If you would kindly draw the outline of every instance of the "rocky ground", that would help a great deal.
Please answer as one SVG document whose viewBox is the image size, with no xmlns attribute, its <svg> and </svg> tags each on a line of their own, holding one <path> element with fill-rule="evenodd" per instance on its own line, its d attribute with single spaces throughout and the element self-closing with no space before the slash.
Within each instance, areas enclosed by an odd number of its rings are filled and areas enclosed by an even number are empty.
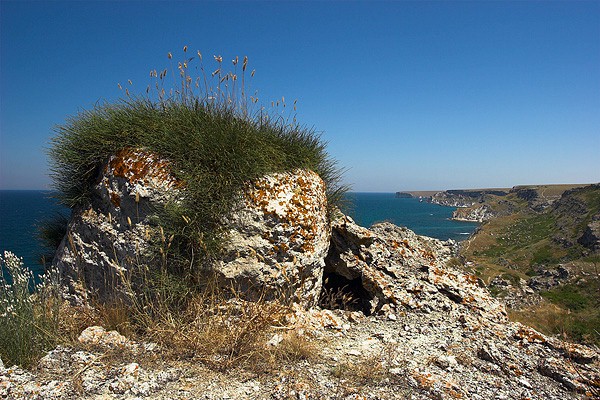
<svg viewBox="0 0 600 400">
<path fill-rule="evenodd" d="M 487 326 L 457 310 L 443 312 L 390 314 L 386 316 L 366 317 L 357 312 L 327 311 L 315 312 L 311 317 L 328 323 L 312 332 L 312 340 L 319 349 L 314 358 L 263 371 L 236 369 L 224 372 L 215 371 L 191 359 L 184 361 L 160 361 L 161 350 L 150 344 L 140 344 L 128 341 L 115 332 L 107 333 L 97 328 L 90 328 L 80 336 L 81 346 L 76 348 L 57 348 L 44 357 L 34 371 L 29 372 L 16 368 L 3 368 L 0 373 L 0 394 L 3 398 L 20 399 L 51 399 L 105 398 L 124 399 L 147 398 L 172 399 L 322 399 L 448 399 L 455 398 L 478 399 L 540 399 L 593 398 L 592 387 L 598 388 L 597 352 L 577 346 L 570 347 L 521 325 Z"/>
<path fill-rule="evenodd" d="M 326 274 L 344 274 L 350 279 L 359 267 L 363 269 L 362 285 L 371 306 L 358 311 L 331 310 L 314 307 L 308 310 L 297 307 L 289 316 L 286 331 L 302 336 L 310 345 L 310 354 L 294 361 L 281 360 L 266 366 L 245 365 L 224 370 L 201 362 L 192 354 L 177 358 L 166 349 L 151 343 L 139 343 L 98 327 L 87 328 L 80 336 L 77 344 L 50 351 L 31 372 L 4 365 L 0 370 L 0 397 L 14 399 L 136 399 L 140 398 L 173 399 L 483 399 L 568 399 L 597 398 L 600 390 L 600 370 L 598 349 L 568 343 L 541 334 L 526 326 L 508 321 L 504 309 L 475 278 L 444 264 L 451 252 L 451 244 L 417 236 L 410 231 L 383 223 L 369 230 L 356 225 L 347 217 L 333 225 L 333 246 L 327 261 Z M 280 347 L 282 331 L 272 330 L 265 346 Z"/>
<path fill-rule="evenodd" d="M 465 272 L 462 265 L 449 266 L 457 250 L 457 244 L 420 236 L 407 229 L 384 223 L 365 229 L 344 216 L 328 222 L 323 181 L 315 174 L 301 170 L 267 176 L 247 186 L 240 209 L 229 220 L 231 231 L 226 257 L 214 266 L 222 279 L 242 287 L 257 287 L 271 294 L 288 293 L 284 324 L 266 329 L 254 348 L 262 348 L 263 354 L 294 354 L 231 366 L 222 362 L 228 354 L 202 355 L 185 348 L 179 350 L 132 338 L 95 326 L 85 329 L 74 343 L 50 351 L 31 371 L 0 364 L 0 397 L 10 399 L 464 399 L 574 399 L 599 397 L 600 389 L 599 349 L 567 343 L 541 334 L 529 327 L 508 321 L 505 306 L 492 297 L 481 280 Z M 168 173 L 168 161 L 133 149 L 116 155 L 104 166 L 91 203 L 74 214 L 53 263 L 70 283 L 71 297 L 85 304 L 86 292 L 78 289 L 76 277 L 83 277 L 86 286 L 109 296 L 116 272 L 133 268 L 142 261 L 153 267 L 151 254 L 146 253 L 151 235 L 158 235 L 148 212 L 182 190 Z M 253 327 L 250 323 L 225 312 L 224 325 Z M 237 298 L 229 307 L 252 303 Z M 296 351 L 285 353 L 280 349 L 296 344 Z M 175 335 L 187 336 L 190 332 L 179 331 Z"/>
</svg>

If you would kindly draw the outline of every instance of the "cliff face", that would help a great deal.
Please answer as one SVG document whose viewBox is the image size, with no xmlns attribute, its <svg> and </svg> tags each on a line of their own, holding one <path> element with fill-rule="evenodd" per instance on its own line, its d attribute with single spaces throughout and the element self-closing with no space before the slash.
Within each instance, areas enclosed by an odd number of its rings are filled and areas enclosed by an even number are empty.
<svg viewBox="0 0 600 400">
<path fill-rule="evenodd" d="M 500 197 L 504 196 L 508 193 L 503 190 L 484 189 L 482 190 L 449 190 L 437 193 L 432 196 L 430 200 L 433 204 L 455 207 L 470 207 L 480 203 L 482 203 L 492 197 Z"/>
<path fill-rule="evenodd" d="M 553 240 L 565 247 L 571 247 L 577 244 L 581 245 L 592 252 L 598 252 L 600 249 L 600 184 L 596 184 L 570 190 L 563 193 L 561 197 L 552 204 L 547 213 L 555 217 L 557 231 L 553 236 Z"/>
<path fill-rule="evenodd" d="M 493 218 L 497 216 L 491 209 L 490 207 L 484 204 L 484 205 L 468 207 L 464 208 L 459 208 L 453 212 L 452 217 L 453 220 L 461 221 L 476 222 L 484 222 Z"/>
</svg>

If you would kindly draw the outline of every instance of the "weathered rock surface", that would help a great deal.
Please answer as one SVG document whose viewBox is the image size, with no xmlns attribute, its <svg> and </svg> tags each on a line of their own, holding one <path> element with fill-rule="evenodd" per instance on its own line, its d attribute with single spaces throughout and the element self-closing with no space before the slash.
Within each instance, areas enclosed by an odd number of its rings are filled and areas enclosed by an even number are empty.
<svg viewBox="0 0 600 400">
<path fill-rule="evenodd" d="M 418 310 L 424 312 L 435 310 L 449 310 L 458 307 L 465 307 L 473 312 L 484 315 L 491 320 L 506 321 L 506 312 L 503 306 L 492 298 L 487 291 L 480 286 L 476 277 L 463 273 L 445 266 L 446 262 L 455 254 L 456 244 L 452 241 L 443 242 L 439 240 L 417 235 L 406 228 L 402 228 L 389 223 L 376 224 L 370 230 L 359 226 L 348 217 L 342 217 L 334 222 L 332 228 L 332 245 L 326 261 L 325 277 L 342 277 L 355 287 L 358 283 L 367 294 L 368 304 L 363 304 L 362 309 L 367 312 L 378 312 L 382 310 Z"/>
<path fill-rule="evenodd" d="M 263 293 L 270 297 L 284 295 L 308 306 L 316 304 L 321 289 L 324 261 L 329 245 L 330 230 L 328 226 L 327 205 L 324 183 L 318 175 L 311 171 L 298 170 L 291 172 L 268 175 L 248 184 L 241 196 L 238 207 L 227 222 L 229 226 L 229 239 L 222 258 L 215 264 L 215 271 L 223 283 L 232 284 L 247 293 Z M 81 296 L 87 292 L 77 286 L 83 279 L 86 289 L 103 298 L 128 271 L 141 265 L 156 266 L 156 255 L 150 250 L 149 241 L 158 231 L 151 219 L 154 212 L 168 202 L 175 201 L 185 194 L 185 187 L 171 175 L 169 161 L 143 150 L 123 150 L 111 158 L 103 168 L 97 183 L 93 189 L 91 206 L 74 212 L 68 227 L 68 232 L 57 252 L 54 262 L 70 282 L 71 292 L 76 292 Z"/>
<path fill-rule="evenodd" d="M 507 192 L 505 190 L 483 189 L 478 190 L 450 190 L 439 192 L 431 196 L 430 203 L 454 207 L 470 207 L 476 205 L 476 204 L 485 202 L 489 197 L 496 196 L 506 196 Z"/>
<path fill-rule="evenodd" d="M 233 215 L 226 222 L 231 237 L 215 267 L 219 279 L 252 293 L 265 291 L 273 297 L 282 293 L 293 302 L 285 331 L 304 335 L 315 343 L 315 358 L 285 364 L 260 373 L 238 369 L 226 372 L 214 371 L 196 361 L 165 358 L 156 344 L 138 342 L 99 327 L 86 328 L 72 347 L 58 347 L 46 355 L 32 372 L 0 364 L 0 397 L 14 399 L 143 399 L 227 399 L 334 399 L 432 399 L 545 399 L 555 400 L 592 398 L 600 393 L 599 349 L 567 343 L 508 320 L 504 305 L 492 297 L 477 278 L 447 264 L 456 252 L 456 244 L 416 235 L 410 230 L 382 222 L 367 230 L 343 215 L 328 225 L 323 181 L 311 171 L 294 171 L 289 173 L 271 174 L 248 184 Z M 178 199 L 186 189 L 169 174 L 169 161 L 139 150 L 126 150 L 114 156 L 102 170 L 89 208 L 75 211 L 55 262 L 73 281 L 83 275 L 87 287 L 102 293 L 110 279 L 140 262 L 151 263 L 148 240 L 154 233 L 150 218 L 154 208 Z M 347 310 L 314 308 L 319 296 L 333 296 L 330 305 L 335 305 L 336 293 L 347 300 Z M 284 331 L 279 328 L 264 337 L 265 346 L 280 347 Z"/>
<path fill-rule="evenodd" d="M 582 236 L 578 240 L 579 243 L 584 246 L 595 252 L 600 252 L 600 212 L 593 216 L 591 221 L 587 225 Z"/>
<path fill-rule="evenodd" d="M 323 275 L 324 259 L 329 248 L 330 232 L 327 214 L 327 202 L 323 180 L 313 171 L 298 170 L 293 172 L 272 174 L 259 179 L 248 185 L 244 192 L 243 199 L 230 220 L 229 238 L 224 255 L 215 265 L 215 270 L 221 280 L 238 285 L 243 292 L 265 292 L 272 295 L 282 295 L 304 305 L 315 305 L 319 297 Z"/>
<path fill-rule="evenodd" d="M 103 167 L 98 182 L 93 189 L 91 203 L 87 208 L 74 210 L 68 226 L 67 234 L 58 249 L 53 263 L 70 283 L 70 290 L 83 297 L 87 292 L 78 287 L 83 280 L 87 291 L 96 293 L 102 298 L 118 280 L 120 275 L 141 263 L 148 263 L 152 255 L 148 249 L 148 242 L 153 230 L 148 220 L 154 208 L 162 206 L 168 201 L 174 200 L 178 194 L 180 184 L 171 176 L 169 161 L 142 150 L 123 150 L 112 157 Z"/>
<path fill-rule="evenodd" d="M 484 205 L 468 207 L 469 208 L 459 208 L 453 212 L 452 217 L 453 220 L 461 221 L 476 222 L 483 222 L 491 219 L 497 216 L 496 215 L 489 206 L 484 204 Z"/>
</svg>

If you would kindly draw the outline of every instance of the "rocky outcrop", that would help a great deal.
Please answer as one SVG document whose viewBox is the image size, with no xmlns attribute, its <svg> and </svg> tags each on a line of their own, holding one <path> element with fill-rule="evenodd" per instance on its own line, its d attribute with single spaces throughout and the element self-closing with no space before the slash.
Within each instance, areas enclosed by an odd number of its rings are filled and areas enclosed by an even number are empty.
<svg viewBox="0 0 600 400">
<path fill-rule="evenodd" d="M 449 190 L 444 192 L 439 192 L 433 195 L 430 200 L 431 203 L 440 205 L 444 206 L 455 207 L 470 207 L 476 204 L 479 200 L 479 196 L 469 196 L 461 194 L 455 194 L 449 193 Z"/>
<path fill-rule="evenodd" d="M 261 294 L 270 297 L 283 295 L 305 305 L 313 305 L 318 301 L 323 273 L 324 259 L 328 251 L 330 231 L 328 227 L 327 206 L 324 183 L 318 175 L 311 171 L 297 170 L 292 172 L 272 174 L 248 183 L 236 208 L 226 222 L 228 237 L 221 257 L 214 263 L 214 272 L 224 285 L 236 287 L 249 296 Z M 170 172 L 171 162 L 146 151 L 129 149 L 117 153 L 104 165 L 97 183 L 93 188 L 91 204 L 87 208 L 75 210 L 68 227 L 68 232 L 57 252 L 54 262 L 67 279 L 72 293 L 78 293 L 79 299 L 90 291 L 103 298 L 126 276 L 134 269 L 143 266 L 158 268 L 157 256 L 150 247 L 151 240 L 164 235 L 152 220 L 154 213 L 168 202 L 177 202 L 185 193 L 185 188 Z"/>
<path fill-rule="evenodd" d="M 213 268 L 220 283 L 237 287 L 247 297 L 282 298 L 289 301 L 281 326 L 266 328 L 264 346 L 281 347 L 284 333 L 293 332 L 313 342 L 316 361 L 291 362 L 266 373 L 239 375 L 214 371 L 187 357 L 161 358 L 169 352 L 154 343 L 141 343 L 100 327 L 86 328 L 72 347 L 58 347 L 46 355 L 32 372 L 0 364 L 0 397 L 20 399 L 39 398 L 237 398 L 245 399 L 326 398 L 369 398 L 392 399 L 398 398 L 541 399 L 591 398 L 600 392 L 599 350 L 546 336 L 524 325 L 508 321 L 505 306 L 494 298 L 478 278 L 448 264 L 457 252 L 456 243 L 424 237 L 389 223 L 376 224 L 369 229 L 356 225 L 352 219 L 342 215 L 329 223 L 323 182 L 314 172 L 298 170 L 268 175 L 247 183 L 232 214 L 223 222 L 229 238 Z M 159 234 L 152 223 L 154 208 L 184 197 L 186 188 L 169 173 L 170 162 L 142 150 L 127 150 L 113 156 L 103 168 L 87 208 L 75 211 L 55 262 L 73 283 L 83 278 L 87 289 L 102 293 L 110 288 L 110 279 L 140 264 L 152 265 L 153 255 L 148 246 L 153 236 Z M 235 324 L 238 316 L 224 323 Z M 494 281 L 498 287 L 509 283 Z"/>
<path fill-rule="evenodd" d="M 156 232 L 149 219 L 156 208 L 176 199 L 180 192 L 180 184 L 170 173 L 170 165 L 169 161 L 154 154 L 141 150 L 122 150 L 111 157 L 103 167 L 99 178 L 91 193 L 91 202 L 87 207 L 74 210 L 65 237 L 57 250 L 53 263 L 67 280 L 71 293 L 86 297 L 86 293 L 93 292 L 101 298 L 105 297 L 124 273 L 141 264 L 152 263 L 153 255 L 149 248 L 149 241 Z"/>
<path fill-rule="evenodd" d="M 464 307 L 476 313 L 482 313 L 492 320 L 505 321 L 506 313 L 504 307 L 492 298 L 476 278 L 445 266 L 446 262 L 456 253 L 456 243 L 452 241 L 443 242 L 439 240 L 417 235 L 406 228 L 402 228 L 389 223 L 376 224 L 370 229 L 358 226 L 348 217 L 342 217 L 335 221 L 332 228 L 332 244 L 326 262 L 325 277 L 337 281 L 338 287 L 360 288 L 354 292 L 357 297 L 361 297 L 361 309 L 367 313 L 380 312 L 392 312 L 406 309 L 426 312 Z"/>
<path fill-rule="evenodd" d="M 555 269 L 547 269 L 539 266 L 533 270 L 538 274 L 529 278 L 527 285 L 531 288 L 537 291 L 546 291 L 565 283 L 573 276 L 568 269 L 561 265 L 560 265 Z"/>
<path fill-rule="evenodd" d="M 600 252 L 600 212 L 593 216 L 590 222 L 586 226 L 582 236 L 578 239 L 578 243 L 584 246 L 595 252 Z"/>
<path fill-rule="evenodd" d="M 452 213 L 452 219 L 457 221 L 478 222 L 484 222 L 489 220 L 497 216 L 489 206 L 484 204 L 484 205 L 468 207 L 469 208 L 459 208 Z"/>
<path fill-rule="evenodd" d="M 509 321 L 503 305 L 493 298 L 479 279 L 447 265 L 455 250 L 455 243 L 419 236 L 408 230 L 388 223 L 376 224 L 370 230 L 359 226 L 348 217 L 343 216 L 333 221 L 329 251 L 325 259 L 324 292 L 331 293 L 338 290 L 359 300 L 349 302 L 347 310 L 300 307 L 292 304 L 283 324 L 264 334 L 264 346 L 274 349 L 283 345 L 283 334 L 292 332 L 312 342 L 313 359 L 284 363 L 258 373 L 238 369 L 233 373 L 210 369 L 193 359 L 161 357 L 170 352 L 153 343 L 138 342 L 99 327 L 86 328 L 73 347 L 60 347 L 48 353 L 33 371 L 0 367 L 0 396 L 17 399 L 44 398 L 69 399 L 83 398 L 148 399 L 194 398 L 285 399 L 291 398 L 450 399 L 515 399 L 555 400 L 596 398 L 600 390 L 599 349 L 569 343 L 543 334 L 527 326 Z M 232 223 L 241 224 L 263 254 L 278 257 L 267 252 L 273 243 L 259 233 L 263 225 L 289 223 L 292 205 L 284 206 L 284 188 L 272 190 L 271 185 L 283 180 L 291 187 L 302 182 L 316 190 L 319 184 L 309 171 L 266 177 L 248 187 L 249 194 Z M 263 270 L 277 265 L 266 261 L 256 267 Z M 250 263 L 257 263 L 249 252 L 244 253 Z M 296 284 L 294 292 L 301 293 L 306 288 Z M 291 239 L 277 238 L 276 243 L 287 243 Z M 316 243 L 327 238 L 315 236 L 312 240 Z M 305 228 L 316 222 L 306 220 Z M 263 215 L 251 210 L 262 209 Z"/>
<path fill-rule="evenodd" d="M 490 197 L 497 196 L 506 196 L 507 192 L 504 190 L 482 189 L 480 190 L 449 190 L 437 193 L 432 196 L 430 200 L 431 203 L 445 206 L 456 207 L 470 207 L 475 205 L 478 203 L 482 203 Z"/>
<path fill-rule="evenodd" d="M 317 303 L 321 289 L 324 261 L 329 247 L 330 233 L 324 183 L 316 173 L 310 171 L 298 170 L 293 172 L 271 174 L 248 184 L 240 204 L 229 221 L 229 233 L 223 256 L 216 263 L 215 270 L 222 281 L 235 284 L 246 294 L 267 292 L 270 296 L 282 295 L 304 305 L 311 306 Z"/>
</svg>

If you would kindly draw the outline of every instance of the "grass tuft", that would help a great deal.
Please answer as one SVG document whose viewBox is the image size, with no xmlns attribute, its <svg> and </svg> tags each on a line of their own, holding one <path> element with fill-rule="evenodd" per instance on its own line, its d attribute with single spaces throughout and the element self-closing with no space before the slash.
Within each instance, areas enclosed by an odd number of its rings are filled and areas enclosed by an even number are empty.
<svg viewBox="0 0 600 400">
<path fill-rule="evenodd" d="M 197 56 L 178 63 L 177 71 L 150 71 L 155 84 L 149 86 L 147 94 L 137 97 L 128 92 L 124 98 L 116 102 L 102 104 L 71 117 L 63 124 L 56 127 L 49 151 L 53 183 L 61 203 L 71 208 L 89 206 L 102 167 L 112 155 L 123 149 L 140 148 L 156 153 L 172 162 L 171 172 L 185 187 L 184 198 L 156 212 L 155 223 L 164 228 L 166 237 L 173 237 L 168 268 L 175 270 L 192 265 L 196 268 L 208 257 L 218 254 L 224 239 L 223 221 L 231 211 L 245 183 L 269 173 L 288 171 L 300 168 L 315 171 L 325 181 L 330 210 L 334 210 L 342 201 L 346 187 L 341 183 L 342 171 L 326 151 L 326 143 L 317 132 L 300 124 L 279 112 L 286 107 L 285 98 L 280 99 L 270 111 L 257 105 L 258 97 L 247 95 L 247 58 L 243 58 L 243 70 L 239 73 L 238 62 L 234 62 L 234 71 L 225 72 L 221 55 L 214 57 L 218 67 L 212 75 L 205 73 L 200 52 Z M 180 83 L 171 88 L 165 88 L 166 75 L 179 76 Z M 196 77 L 189 72 L 195 62 L 200 74 Z"/>
</svg>

